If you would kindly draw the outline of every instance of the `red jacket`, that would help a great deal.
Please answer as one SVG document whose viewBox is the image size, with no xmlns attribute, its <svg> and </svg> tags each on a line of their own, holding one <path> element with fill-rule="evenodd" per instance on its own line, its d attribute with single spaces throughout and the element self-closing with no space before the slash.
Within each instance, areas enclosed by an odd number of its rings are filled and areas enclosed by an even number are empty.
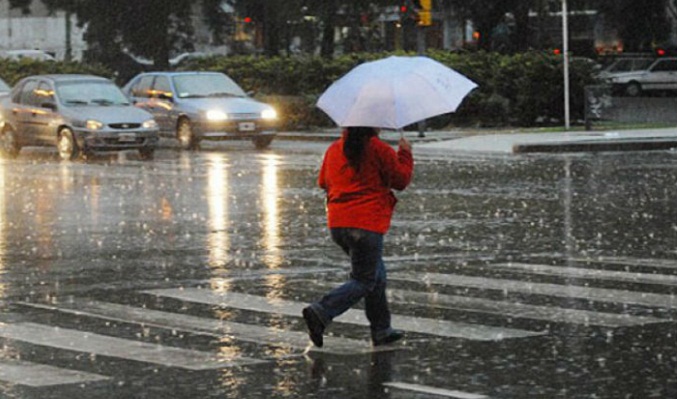
<svg viewBox="0 0 677 399">
<path fill-rule="evenodd" d="M 366 146 L 359 174 L 350 166 L 343 152 L 345 136 L 330 145 L 325 154 L 318 179 L 318 185 L 327 192 L 327 215 L 329 228 L 358 228 L 383 234 L 389 229 L 392 216 L 397 199 L 391 189 L 404 190 L 410 182 L 413 172 L 413 157 L 411 151 L 400 149 L 396 152 L 393 148 L 375 136 L 370 139 Z"/>
</svg>

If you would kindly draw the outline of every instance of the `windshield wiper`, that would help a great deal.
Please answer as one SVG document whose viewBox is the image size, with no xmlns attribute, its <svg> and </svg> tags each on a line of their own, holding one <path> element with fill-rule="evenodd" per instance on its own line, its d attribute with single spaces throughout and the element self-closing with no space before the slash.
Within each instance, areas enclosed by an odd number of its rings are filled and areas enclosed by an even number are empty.
<svg viewBox="0 0 677 399">
<path fill-rule="evenodd" d="M 92 99 L 91 102 L 92 103 L 106 106 L 109 105 L 113 105 L 114 103 L 113 101 L 106 99 Z"/>
<path fill-rule="evenodd" d="M 215 93 L 210 93 L 206 96 L 211 97 L 240 97 L 242 96 L 233 93 L 225 92 L 213 92 Z"/>
<path fill-rule="evenodd" d="M 66 104 L 79 105 L 87 105 L 88 103 L 89 102 L 82 100 L 78 100 L 74 99 L 72 100 L 65 100 Z"/>
</svg>

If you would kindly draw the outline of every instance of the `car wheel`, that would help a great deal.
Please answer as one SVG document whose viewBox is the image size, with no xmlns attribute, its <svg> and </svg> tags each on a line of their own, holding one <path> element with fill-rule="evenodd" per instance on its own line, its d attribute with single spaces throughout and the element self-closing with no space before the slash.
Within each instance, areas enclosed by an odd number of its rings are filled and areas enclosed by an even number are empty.
<svg viewBox="0 0 677 399">
<path fill-rule="evenodd" d="M 78 157 L 80 152 L 71 130 L 66 127 L 59 132 L 59 136 L 57 146 L 59 155 L 62 160 L 73 160 Z"/>
<path fill-rule="evenodd" d="M 254 146 L 258 149 L 264 149 L 268 147 L 271 143 L 273 140 L 273 136 L 266 136 L 262 137 L 257 137 L 253 139 Z"/>
<path fill-rule="evenodd" d="M 636 97 L 640 95 L 642 91 L 640 84 L 636 82 L 631 82 L 626 86 L 625 90 L 625 94 L 631 97 Z"/>
<path fill-rule="evenodd" d="M 179 142 L 181 148 L 185 150 L 192 150 L 197 148 L 197 141 L 193 132 L 192 126 L 190 120 L 186 118 L 183 118 L 179 120 L 177 128 L 177 138 Z"/>
<path fill-rule="evenodd" d="M 155 148 L 144 147 L 139 149 L 139 154 L 141 159 L 144 160 L 151 160 L 154 158 Z"/>
<path fill-rule="evenodd" d="M 4 155 L 10 158 L 15 158 L 20 151 L 20 147 L 17 141 L 15 133 L 13 129 L 8 127 L 2 133 L 2 141 L 1 148 Z"/>
</svg>

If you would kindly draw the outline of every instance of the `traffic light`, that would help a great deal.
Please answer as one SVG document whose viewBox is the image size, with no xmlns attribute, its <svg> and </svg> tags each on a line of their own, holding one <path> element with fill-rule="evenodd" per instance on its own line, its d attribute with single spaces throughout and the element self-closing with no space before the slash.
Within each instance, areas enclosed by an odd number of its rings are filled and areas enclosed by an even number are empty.
<svg viewBox="0 0 677 399">
<path fill-rule="evenodd" d="M 418 13 L 418 24 L 421 26 L 428 26 L 432 25 L 432 0 L 419 0 L 420 7 Z"/>
</svg>

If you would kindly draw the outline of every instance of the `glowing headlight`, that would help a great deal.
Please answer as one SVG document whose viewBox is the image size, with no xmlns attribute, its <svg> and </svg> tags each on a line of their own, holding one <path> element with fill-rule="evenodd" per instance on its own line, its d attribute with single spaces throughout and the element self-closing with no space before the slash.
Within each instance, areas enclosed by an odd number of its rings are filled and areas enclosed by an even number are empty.
<svg viewBox="0 0 677 399">
<path fill-rule="evenodd" d="M 207 120 L 211 121 L 222 121 L 228 119 L 228 115 L 222 111 L 218 110 L 211 110 L 206 113 Z"/>
<path fill-rule="evenodd" d="M 273 109 L 267 109 L 263 111 L 262 111 L 261 115 L 262 119 L 266 119 L 268 120 L 277 118 L 277 112 Z"/>
<path fill-rule="evenodd" d="M 154 129 L 158 127 L 158 126 L 155 120 L 154 119 L 150 119 L 142 123 L 142 127 L 146 129 Z"/>
<path fill-rule="evenodd" d="M 104 126 L 102 122 L 95 120 L 87 120 L 85 124 L 86 128 L 89 130 L 100 130 Z"/>
</svg>

